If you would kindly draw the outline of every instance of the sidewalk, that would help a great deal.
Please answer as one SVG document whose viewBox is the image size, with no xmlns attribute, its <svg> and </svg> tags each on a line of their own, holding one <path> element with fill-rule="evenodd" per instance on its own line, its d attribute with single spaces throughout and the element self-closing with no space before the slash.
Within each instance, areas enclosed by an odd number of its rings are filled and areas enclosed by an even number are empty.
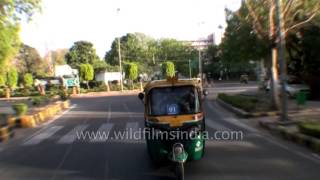
<svg viewBox="0 0 320 180">
<path fill-rule="evenodd" d="M 282 123 L 279 116 L 273 116 L 256 118 L 260 126 L 270 131 L 271 133 L 276 134 L 281 136 L 285 139 L 307 147 L 307 148 L 311 149 L 316 152 L 320 153 L 320 139 L 301 133 L 298 126 L 299 122 L 312 121 L 316 121 L 320 122 L 320 101 L 310 101 L 303 107 L 298 109 L 296 105 L 290 104 L 289 109 L 289 114 L 288 114 L 290 121 Z"/>
</svg>

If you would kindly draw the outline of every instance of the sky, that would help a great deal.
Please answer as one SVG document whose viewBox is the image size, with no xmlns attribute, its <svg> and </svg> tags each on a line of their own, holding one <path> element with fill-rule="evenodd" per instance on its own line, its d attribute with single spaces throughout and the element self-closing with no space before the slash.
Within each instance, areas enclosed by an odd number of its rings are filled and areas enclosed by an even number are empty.
<svg viewBox="0 0 320 180">
<path fill-rule="evenodd" d="M 22 22 L 21 35 L 22 42 L 36 48 L 43 57 L 48 50 L 54 50 L 64 48 L 70 48 L 75 41 L 84 40 L 92 42 L 97 50 L 97 53 L 102 59 L 107 51 L 110 50 L 112 41 L 117 37 L 124 35 L 127 33 L 141 32 L 157 39 L 164 38 L 175 38 L 179 40 L 194 40 L 205 37 L 214 32 L 218 42 L 224 30 L 217 28 L 221 25 L 224 29 L 226 27 L 224 9 L 226 7 L 235 11 L 240 5 L 240 0 L 43 0 L 43 5 L 42 12 L 35 15 L 31 22 Z"/>
</svg>

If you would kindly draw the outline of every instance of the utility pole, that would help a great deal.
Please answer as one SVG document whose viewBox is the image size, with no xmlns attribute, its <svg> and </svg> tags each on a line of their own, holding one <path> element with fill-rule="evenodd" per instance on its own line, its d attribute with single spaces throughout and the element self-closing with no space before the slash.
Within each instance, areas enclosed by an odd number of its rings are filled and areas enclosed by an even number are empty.
<svg viewBox="0 0 320 180">
<path fill-rule="evenodd" d="M 282 0 L 275 0 L 276 2 L 275 6 L 276 10 L 276 14 L 277 32 L 277 45 L 279 61 L 278 60 L 280 72 L 281 88 L 281 121 L 287 121 L 288 119 L 288 106 L 287 102 L 286 85 L 286 79 L 287 81 L 286 72 L 286 62 L 284 57 L 285 39 L 284 23 L 283 19 L 282 6 Z"/>
<path fill-rule="evenodd" d="M 120 86 L 122 92 L 123 90 L 123 79 L 122 75 L 123 77 L 122 67 L 121 52 L 121 48 L 120 37 L 116 38 L 118 39 L 118 51 L 119 65 L 119 69 L 121 74 L 120 77 Z M 119 19 L 119 16 L 120 8 L 117 8 L 117 13 Z M 120 25 L 118 25 L 118 26 L 119 30 L 120 28 L 119 29 Z M 121 23 L 117 23 L 119 24 Z"/>
<path fill-rule="evenodd" d="M 199 72 L 201 81 L 202 83 L 202 62 L 201 55 L 201 51 L 199 48 L 198 52 L 199 64 Z"/>
<path fill-rule="evenodd" d="M 192 78 L 191 69 L 191 60 L 189 58 L 189 78 L 191 79 Z"/>
<path fill-rule="evenodd" d="M 123 91 L 123 79 L 122 75 L 123 77 L 122 68 L 121 53 L 121 49 L 120 45 L 121 45 L 120 41 L 120 37 L 116 38 L 118 39 L 118 51 L 119 63 L 119 67 L 121 75 L 120 77 L 121 79 L 120 78 L 120 83 L 121 91 Z"/>
</svg>

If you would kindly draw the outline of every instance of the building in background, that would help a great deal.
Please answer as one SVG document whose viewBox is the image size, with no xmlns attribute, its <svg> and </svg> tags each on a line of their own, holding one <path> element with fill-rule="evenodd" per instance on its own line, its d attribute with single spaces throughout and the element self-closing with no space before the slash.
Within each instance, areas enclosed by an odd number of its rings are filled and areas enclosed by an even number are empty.
<svg viewBox="0 0 320 180">
<path fill-rule="evenodd" d="M 215 34 L 213 33 L 209 35 L 205 38 L 200 38 L 197 40 L 188 40 L 183 42 L 190 43 L 191 45 L 191 46 L 199 50 L 205 49 L 210 45 L 214 45 L 216 43 L 215 40 Z"/>
</svg>

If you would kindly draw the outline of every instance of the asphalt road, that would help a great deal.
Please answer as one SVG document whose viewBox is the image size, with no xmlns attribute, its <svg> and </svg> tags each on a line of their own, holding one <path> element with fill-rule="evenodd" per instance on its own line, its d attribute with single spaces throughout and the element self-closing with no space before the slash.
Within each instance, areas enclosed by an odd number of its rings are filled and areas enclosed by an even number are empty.
<svg viewBox="0 0 320 180">
<path fill-rule="evenodd" d="M 52 180 L 95 180 L 99 179 L 118 180 L 146 179 L 151 180 L 161 179 L 166 180 L 174 180 L 170 165 L 158 166 L 153 165 L 149 159 L 144 141 L 131 139 L 121 140 L 110 139 L 105 141 L 84 139 L 76 139 L 77 132 L 93 132 L 102 131 L 111 133 L 131 128 L 135 130 L 143 127 L 143 106 L 136 96 L 132 95 L 128 96 L 121 96 L 95 97 L 72 99 L 73 108 L 59 116 L 55 120 L 40 127 L 32 129 L 22 129 L 17 132 L 15 138 L 8 142 L 0 144 L 0 180 L 41 180 L 45 179 Z M 261 180 L 277 179 L 282 180 L 314 180 L 320 177 L 320 160 L 318 156 L 303 148 L 276 138 L 247 125 L 217 105 L 214 100 L 208 98 L 205 103 L 207 129 L 211 137 L 218 131 L 234 131 L 243 133 L 243 140 L 207 140 L 205 157 L 199 161 L 190 162 L 186 163 L 186 180 L 207 180 L 220 179 L 227 180 L 231 179 L 242 180 L 250 179 Z"/>
</svg>

